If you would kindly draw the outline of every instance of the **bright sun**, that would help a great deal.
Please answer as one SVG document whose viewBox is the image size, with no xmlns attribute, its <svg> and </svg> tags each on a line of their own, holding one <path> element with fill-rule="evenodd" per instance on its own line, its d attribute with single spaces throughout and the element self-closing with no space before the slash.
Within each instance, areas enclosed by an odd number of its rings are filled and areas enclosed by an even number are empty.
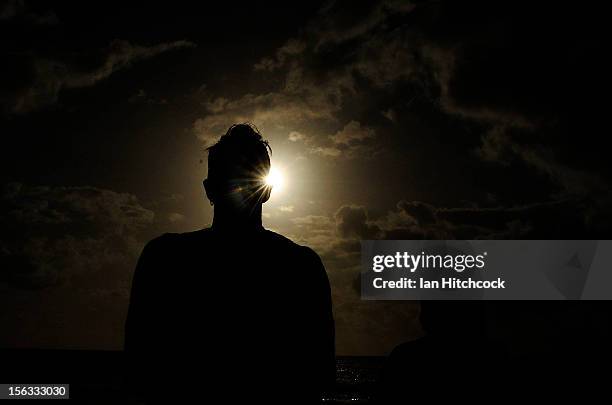
<svg viewBox="0 0 612 405">
<path fill-rule="evenodd" d="M 272 189 L 276 192 L 280 191 L 283 187 L 283 182 L 284 184 L 282 173 L 278 170 L 274 168 L 271 168 L 269 173 L 265 178 L 265 183 L 269 186 L 274 188 Z"/>
</svg>

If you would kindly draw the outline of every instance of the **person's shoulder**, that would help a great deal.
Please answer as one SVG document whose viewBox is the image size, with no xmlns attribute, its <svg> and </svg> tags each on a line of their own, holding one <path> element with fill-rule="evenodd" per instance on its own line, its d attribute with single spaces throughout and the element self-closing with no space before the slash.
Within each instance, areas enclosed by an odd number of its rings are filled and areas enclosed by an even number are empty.
<svg viewBox="0 0 612 405">
<path fill-rule="evenodd" d="M 193 241 L 200 241 L 203 239 L 207 239 L 212 237 L 212 228 L 205 228 L 199 230 L 187 232 L 179 233 L 167 233 L 168 237 L 173 239 L 173 240 L 186 242 Z"/>
<path fill-rule="evenodd" d="M 294 255 L 300 256 L 300 260 L 302 260 L 306 263 L 320 263 L 321 260 L 318 254 L 311 248 L 307 246 L 301 245 L 284 236 L 270 230 L 266 230 L 267 237 L 280 246 L 282 246 L 289 250 L 290 249 Z"/>
<path fill-rule="evenodd" d="M 145 246 L 145 250 L 160 251 L 173 250 L 190 242 L 205 239 L 210 235 L 210 228 L 200 230 L 181 233 L 165 233 L 150 240 Z"/>
<path fill-rule="evenodd" d="M 282 235 L 268 229 L 265 229 L 264 232 L 265 237 L 271 242 L 276 244 L 283 245 L 293 248 L 297 248 L 300 246 L 294 242 L 290 239 Z"/>
</svg>

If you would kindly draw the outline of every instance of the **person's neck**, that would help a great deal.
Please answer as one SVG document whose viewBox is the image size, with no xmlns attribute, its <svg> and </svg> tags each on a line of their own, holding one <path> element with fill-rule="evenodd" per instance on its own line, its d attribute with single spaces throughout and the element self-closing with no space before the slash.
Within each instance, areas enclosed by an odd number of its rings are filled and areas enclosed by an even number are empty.
<svg viewBox="0 0 612 405">
<path fill-rule="evenodd" d="M 220 206 L 215 206 L 212 227 L 213 230 L 224 233 L 229 232 L 238 232 L 242 233 L 259 231 L 263 229 L 262 218 L 261 205 L 257 206 L 250 213 L 246 214 L 243 212 L 237 212 L 234 210 L 227 210 Z"/>
</svg>

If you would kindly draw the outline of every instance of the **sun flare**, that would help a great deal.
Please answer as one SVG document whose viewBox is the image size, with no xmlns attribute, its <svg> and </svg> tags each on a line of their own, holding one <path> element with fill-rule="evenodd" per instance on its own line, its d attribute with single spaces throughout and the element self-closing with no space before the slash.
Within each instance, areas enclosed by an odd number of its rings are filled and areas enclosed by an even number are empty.
<svg viewBox="0 0 612 405">
<path fill-rule="evenodd" d="M 272 187 L 275 192 L 282 190 L 284 182 L 284 179 L 282 174 L 279 170 L 275 168 L 271 168 L 268 174 L 265 178 L 265 182 L 268 186 Z"/>
</svg>

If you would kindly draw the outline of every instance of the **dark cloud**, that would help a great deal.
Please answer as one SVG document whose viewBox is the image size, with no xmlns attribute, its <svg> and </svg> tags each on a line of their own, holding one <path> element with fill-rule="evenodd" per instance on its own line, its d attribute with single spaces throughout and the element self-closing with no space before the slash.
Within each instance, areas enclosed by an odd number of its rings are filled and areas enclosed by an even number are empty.
<svg viewBox="0 0 612 405">
<path fill-rule="evenodd" d="M 175 49 L 195 47 L 194 43 L 185 40 L 157 44 L 150 46 L 137 45 L 125 40 L 114 40 L 104 49 L 97 51 L 95 55 L 80 55 L 75 58 L 71 56 L 60 57 L 56 55 L 45 57 L 26 52 L 15 56 L 4 65 L 2 74 L 3 88 L 0 99 L 5 112 L 22 114 L 56 103 L 62 90 L 89 87 L 107 78 L 116 72 L 131 66 L 135 62 L 145 60 Z M 97 61 L 92 64 L 91 59 Z"/>
<path fill-rule="evenodd" d="M 405 0 L 386 0 L 377 2 L 365 1 L 332 1 L 322 8 L 319 19 L 311 24 L 309 30 L 317 40 L 316 45 L 317 49 L 330 44 L 337 45 L 362 37 L 377 29 L 386 22 L 388 18 L 398 14 L 408 13 L 415 7 L 414 2 Z"/>
<path fill-rule="evenodd" d="M 398 202 L 395 208 L 381 215 L 371 216 L 366 207 L 352 204 L 339 207 L 333 216 L 310 216 L 293 219 L 299 228 L 295 239 L 312 247 L 320 254 L 328 272 L 332 286 L 337 333 L 337 342 L 340 351 L 354 354 L 384 353 L 405 340 L 413 339 L 419 335 L 418 306 L 411 302 L 364 302 L 360 300 L 361 240 L 370 238 L 394 240 L 487 239 L 601 239 L 612 222 L 610 216 L 602 216 L 602 207 L 595 207 L 600 201 L 576 200 L 552 201 L 513 206 L 465 207 L 440 207 L 423 202 L 402 200 Z M 374 324 L 377 332 L 369 332 Z M 351 337 L 359 336 L 358 341 Z"/>
<path fill-rule="evenodd" d="M 431 205 L 423 202 L 415 201 L 400 201 L 398 204 L 398 209 L 404 212 L 414 218 L 417 224 L 422 226 L 426 226 L 431 224 L 437 222 L 436 208 Z"/>
<path fill-rule="evenodd" d="M 280 67 L 282 67 L 289 58 L 301 54 L 305 50 L 306 44 L 300 40 L 291 39 L 278 49 L 274 58 L 264 58 L 254 65 L 254 70 L 273 71 Z"/>
<path fill-rule="evenodd" d="M 392 211 L 378 222 L 384 231 L 386 239 L 554 239 L 572 238 L 597 239 L 603 237 L 602 231 L 611 225 L 605 217 L 594 221 L 585 213 L 600 212 L 601 208 L 596 201 L 582 200 L 555 200 L 553 201 L 506 207 L 480 207 L 452 208 L 436 207 L 430 204 L 419 202 L 400 201 L 397 206 L 397 211 Z"/>
<path fill-rule="evenodd" d="M 336 157 L 349 153 L 329 143 L 329 136 L 320 130 L 313 133 L 299 125 L 309 118 L 323 119 L 336 126 L 343 118 L 348 103 L 361 103 L 361 110 L 380 108 L 363 96 L 373 87 L 387 92 L 389 100 L 397 87 L 410 83 L 420 96 L 436 106 L 449 119 L 460 119 L 480 126 L 480 145 L 475 145 L 476 155 L 490 162 L 506 164 L 512 159 L 517 159 L 548 178 L 567 195 L 580 196 L 608 191 L 610 171 L 605 168 L 606 157 L 591 150 L 590 142 L 595 142 L 596 134 L 591 130 L 606 119 L 596 102 L 601 96 L 599 83 L 606 77 L 600 20 L 582 29 L 568 29 L 567 21 L 575 21 L 580 27 L 593 13 L 568 6 L 550 7 L 539 5 L 516 6 L 510 3 L 460 2 L 381 2 L 352 3 L 348 14 L 342 2 L 330 2 L 298 37 L 288 40 L 273 57 L 264 59 L 256 65 L 256 71 L 274 71 L 285 76 L 285 85 L 276 104 L 290 106 L 297 100 L 307 100 L 300 113 L 260 117 L 268 103 L 254 95 L 248 95 L 248 108 L 243 102 L 231 116 L 217 112 L 206 120 L 218 119 L 223 123 L 239 117 L 267 123 L 269 128 L 277 116 L 285 132 L 297 131 L 308 137 L 307 147 L 325 156 Z M 576 157 L 567 159 L 568 148 L 579 137 L 583 139 Z M 400 113 L 385 106 L 385 116 L 394 122 Z M 369 126 L 370 117 L 354 118 L 363 126 Z"/>
<path fill-rule="evenodd" d="M 153 105 L 163 105 L 168 104 L 168 100 L 164 98 L 157 98 L 150 95 L 143 89 L 139 89 L 136 93 L 131 96 L 128 100 L 129 103 L 143 103 Z"/>
<path fill-rule="evenodd" d="M 417 49 L 428 71 L 433 94 L 437 94 L 441 108 L 448 113 L 484 125 L 480 155 L 489 161 L 506 163 L 508 154 L 517 157 L 536 170 L 546 175 L 569 195 L 585 195 L 610 189 L 600 175 L 605 164 L 601 156 L 591 148 L 596 136 L 592 130 L 602 125 L 600 85 L 607 75 L 602 51 L 602 22 L 588 10 L 562 5 L 553 8 L 542 5 L 529 5 L 514 7 L 510 5 L 475 2 L 458 3 L 443 2 L 436 4 L 425 3 L 415 11 L 416 29 L 421 36 Z M 592 163 L 575 159 L 566 159 L 570 143 L 575 149 L 571 152 L 576 156 L 591 155 Z"/>
<path fill-rule="evenodd" d="M 581 200 L 553 201 L 506 207 L 438 207 L 424 202 L 403 200 L 398 202 L 396 208 L 376 218 L 371 218 L 366 207 L 354 205 L 342 205 L 335 213 L 333 219 L 325 216 L 312 216 L 294 219 L 294 223 L 300 224 L 300 239 L 313 246 L 331 261 L 341 256 L 351 259 L 343 262 L 341 266 L 358 268 L 359 261 L 359 241 L 369 239 L 534 239 L 574 238 L 595 239 L 603 237 L 603 231 L 610 227 L 610 217 L 598 215 L 602 210 L 597 201 Z"/>
<path fill-rule="evenodd" d="M 0 337 L 0 346 L 13 347 L 108 349 L 121 350 L 123 331 L 134 267 L 144 244 L 153 237 L 176 228 L 174 224 L 184 222 L 184 216 L 173 210 L 176 206 L 163 199 L 145 204 L 132 194 L 94 187 L 80 186 L 35 186 L 17 183 L 3 185 L 0 195 L 0 302 L 4 309 L 0 316 L 4 325 L 13 331 Z"/>
<path fill-rule="evenodd" d="M 0 7 L 0 22 L 19 19 L 26 24 L 37 25 L 54 25 L 60 23 L 57 16 L 52 10 L 33 10 L 27 6 L 25 0 L 6 0 Z"/>
<path fill-rule="evenodd" d="M 23 0 L 7 0 L 0 8 L 0 20 L 7 20 L 13 18 L 18 15 L 23 13 L 25 9 L 25 5 Z"/>
<path fill-rule="evenodd" d="M 1 280 L 26 288 L 39 288 L 73 281 L 79 278 L 105 279 L 104 272 L 108 272 L 106 280 L 112 284 L 102 283 L 95 288 L 122 288 L 126 291 L 134 262 L 148 236 L 154 221 L 154 213 L 141 205 L 134 195 L 90 187 L 59 187 L 29 186 L 17 183 L 5 185 L 1 198 L 2 213 L 0 217 L 1 229 L 0 240 L 2 268 Z"/>
<path fill-rule="evenodd" d="M 310 148 L 308 152 L 326 157 L 350 159 L 359 158 L 375 158 L 378 152 L 380 152 L 376 133 L 374 129 L 370 127 L 364 126 L 359 122 L 352 120 L 327 139 L 310 137 L 298 136 L 299 133 L 293 132 L 289 134 L 289 139 L 295 142 L 302 141 Z"/>
<path fill-rule="evenodd" d="M 373 225 L 368 222 L 367 212 L 365 208 L 361 206 L 346 205 L 339 208 L 335 215 L 336 223 L 339 234 L 343 237 L 351 237 L 359 239 L 375 239 L 379 231 L 378 227 Z"/>
<path fill-rule="evenodd" d="M 354 92 L 353 78 L 341 71 L 328 73 L 322 78 L 313 76 L 312 72 L 294 62 L 286 74 L 282 87 L 256 94 L 248 93 L 234 99 L 228 99 L 222 96 L 210 98 L 205 104 L 207 111 L 203 117 L 196 120 L 192 126 L 196 134 L 206 145 L 218 138 L 227 127 L 228 123 L 250 121 L 265 133 L 278 133 L 286 137 L 293 132 L 300 132 L 308 136 L 311 141 L 310 148 L 325 147 L 330 143 L 329 134 L 325 136 L 313 136 L 312 125 L 321 123 L 338 127 L 337 114 L 342 106 L 341 101 L 346 95 Z"/>
</svg>

